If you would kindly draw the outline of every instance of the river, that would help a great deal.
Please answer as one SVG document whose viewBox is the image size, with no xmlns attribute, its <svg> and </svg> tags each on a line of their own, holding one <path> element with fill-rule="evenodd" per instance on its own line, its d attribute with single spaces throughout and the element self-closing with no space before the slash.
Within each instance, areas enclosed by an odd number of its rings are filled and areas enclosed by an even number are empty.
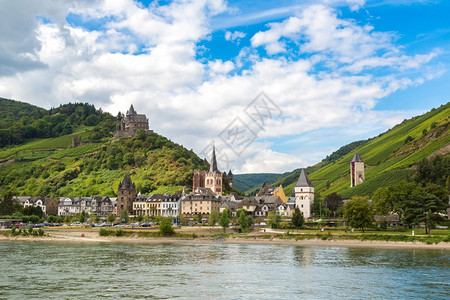
<svg viewBox="0 0 450 300">
<path fill-rule="evenodd" d="M 403 299 L 407 298 L 438 299 L 450 298 L 450 252 L 445 250 L 379 249 L 332 247 L 307 247 L 230 244 L 170 244 L 82 243 L 2 241 L 0 245 L 0 299 L 97 299 L 101 298 L 118 299 L 285 299 L 387 299 Z"/>
</svg>

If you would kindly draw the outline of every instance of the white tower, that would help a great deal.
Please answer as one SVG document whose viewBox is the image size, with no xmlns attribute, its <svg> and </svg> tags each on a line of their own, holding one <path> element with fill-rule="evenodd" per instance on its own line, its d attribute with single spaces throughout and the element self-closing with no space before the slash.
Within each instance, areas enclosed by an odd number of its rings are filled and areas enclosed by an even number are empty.
<svg viewBox="0 0 450 300">
<path fill-rule="evenodd" d="M 304 218 L 307 219 L 311 217 L 312 205 L 314 201 L 314 187 L 308 177 L 306 173 L 305 169 L 302 169 L 297 183 L 294 188 L 295 196 L 295 206 L 299 208 L 299 209 L 303 214 Z"/>
</svg>

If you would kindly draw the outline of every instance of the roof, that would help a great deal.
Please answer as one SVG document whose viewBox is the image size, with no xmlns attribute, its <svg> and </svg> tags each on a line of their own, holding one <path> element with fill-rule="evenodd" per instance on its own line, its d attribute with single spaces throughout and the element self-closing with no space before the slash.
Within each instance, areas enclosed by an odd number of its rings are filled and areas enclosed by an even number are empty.
<svg viewBox="0 0 450 300">
<path fill-rule="evenodd" d="M 282 201 L 280 197 L 278 196 L 259 196 L 255 197 L 255 199 L 258 203 L 263 204 L 278 204 L 282 203 Z"/>
<path fill-rule="evenodd" d="M 119 182 L 119 189 L 135 189 L 135 185 L 136 184 L 132 183 L 131 178 L 128 172 L 127 175 L 126 173 L 123 180 L 120 184 Z"/>
<path fill-rule="evenodd" d="M 232 201 L 228 201 L 223 203 L 222 202 L 221 208 L 228 208 L 233 211 L 238 209 L 238 203 Z"/>
<path fill-rule="evenodd" d="M 294 186 L 297 187 L 313 187 L 313 186 L 307 175 L 307 174 L 304 168 L 302 168 L 301 173 L 298 180 L 296 185 Z"/>
<path fill-rule="evenodd" d="M 215 146 L 213 143 L 213 149 L 211 159 L 210 165 L 210 169 L 209 172 L 218 172 L 217 162 L 216 159 L 215 150 Z"/>
<path fill-rule="evenodd" d="M 136 113 L 136 111 L 135 111 L 133 106 L 132 103 L 129 109 L 126 114 L 129 115 L 137 114 Z"/>
<path fill-rule="evenodd" d="M 356 152 L 351 162 L 363 162 L 363 161 L 359 153 L 357 152 Z"/>
</svg>

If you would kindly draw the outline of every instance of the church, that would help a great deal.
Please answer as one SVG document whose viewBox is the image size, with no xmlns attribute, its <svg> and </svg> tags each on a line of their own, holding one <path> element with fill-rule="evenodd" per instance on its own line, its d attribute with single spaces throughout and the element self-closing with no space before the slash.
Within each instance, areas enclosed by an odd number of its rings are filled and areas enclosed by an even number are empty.
<svg viewBox="0 0 450 300">
<path fill-rule="evenodd" d="M 213 144 L 213 148 L 210 163 L 210 167 L 209 171 L 203 171 L 195 170 L 193 177 L 193 191 L 195 191 L 199 188 L 208 188 L 214 193 L 219 196 L 222 196 L 222 173 L 218 170 L 216 156 L 215 151 L 215 147 Z"/>
</svg>

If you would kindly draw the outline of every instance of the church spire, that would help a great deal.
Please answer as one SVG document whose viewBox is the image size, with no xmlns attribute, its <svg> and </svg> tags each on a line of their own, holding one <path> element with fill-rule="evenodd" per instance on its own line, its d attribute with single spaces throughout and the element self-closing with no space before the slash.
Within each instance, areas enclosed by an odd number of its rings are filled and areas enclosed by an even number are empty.
<svg viewBox="0 0 450 300">
<path fill-rule="evenodd" d="M 209 172 L 211 173 L 214 172 L 218 172 L 216 157 L 215 152 L 215 145 L 213 142 L 213 148 L 210 164 L 210 168 Z"/>
</svg>

